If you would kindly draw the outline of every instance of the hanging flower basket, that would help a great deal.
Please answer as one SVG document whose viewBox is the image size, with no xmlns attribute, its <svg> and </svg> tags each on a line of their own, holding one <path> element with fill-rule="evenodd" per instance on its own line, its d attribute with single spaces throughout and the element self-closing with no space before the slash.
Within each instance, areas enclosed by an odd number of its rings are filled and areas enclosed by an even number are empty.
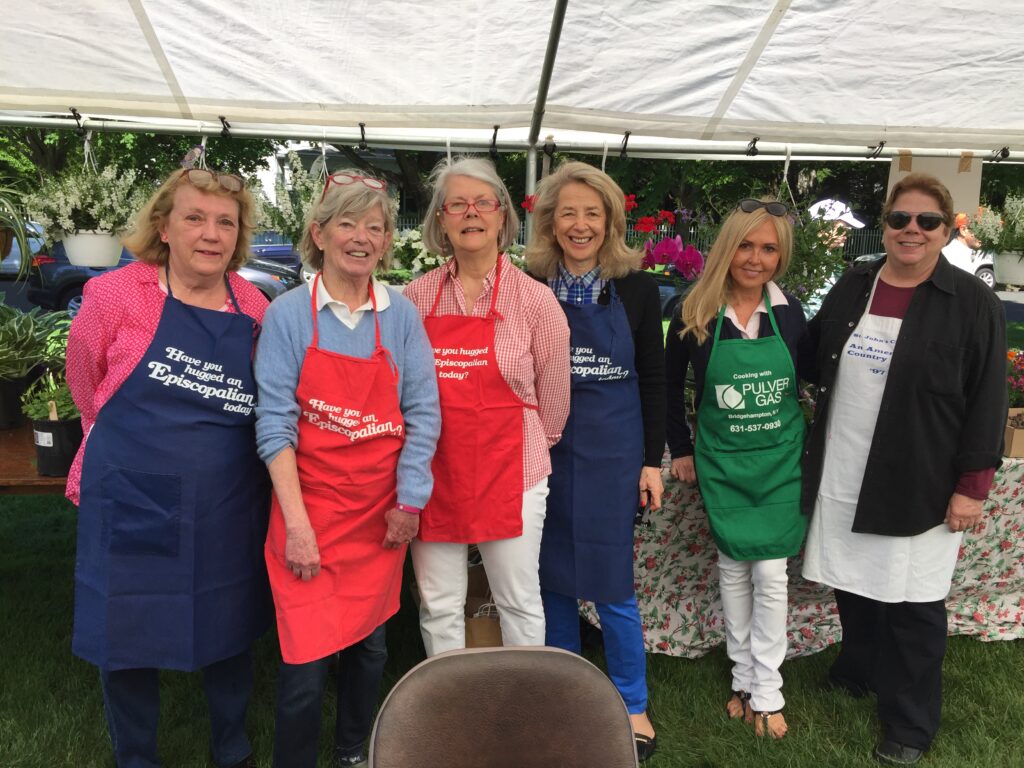
<svg viewBox="0 0 1024 768">
<path fill-rule="evenodd" d="M 74 265 L 92 267 L 108 267 L 118 264 L 122 250 L 120 239 L 106 232 L 94 231 L 82 231 L 74 234 L 65 234 L 62 239 L 69 262 Z"/>
</svg>

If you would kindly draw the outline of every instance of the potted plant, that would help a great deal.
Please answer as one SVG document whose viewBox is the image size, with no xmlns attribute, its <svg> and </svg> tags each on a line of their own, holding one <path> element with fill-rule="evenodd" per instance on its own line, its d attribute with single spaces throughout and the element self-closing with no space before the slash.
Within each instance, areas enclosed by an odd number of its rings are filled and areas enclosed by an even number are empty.
<svg viewBox="0 0 1024 768">
<path fill-rule="evenodd" d="M 32 421 L 37 460 L 37 471 L 41 476 L 66 476 L 82 441 L 83 435 L 80 414 L 72 398 L 64 373 L 55 373 L 48 371 L 27 388 L 21 399 L 22 412 Z"/>
<path fill-rule="evenodd" d="M 37 307 L 27 312 L 3 304 L 4 294 L 0 293 L 0 429 L 9 429 L 21 423 L 20 396 L 42 366 L 49 366 L 55 369 L 63 369 L 67 334 L 71 322 L 66 312 L 44 313 Z"/>
<path fill-rule="evenodd" d="M 1024 458 L 1024 350 L 1010 348 L 1007 353 L 1008 363 L 1007 381 L 1009 410 L 1004 442 L 1004 452 L 1007 457 Z"/>
<path fill-rule="evenodd" d="M 57 240 L 63 240 L 69 261 L 73 264 L 92 267 L 112 266 L 118 263 L 122 251 L 118 235 L 126 229 L 135 213 L 144 202 L 145 192 L 134 170 L 109 166 L 98 173 L 87 167 L 62 173 L 46 180 L 37 192 L 27 198 L 26 205 L 33 218 L 44 227 L 48 243 Z"/>
<path fill-rule="evenodd" d="M 1011 194 L 1006 197 L 1002 212 L 980 207 L 971 224 L 971 233 L 980 241 L 982 250 L 994 253 L 994 268 L 997 283 L 1024 285 L 1024 197 Z"/>
<path fill-rule="evenodd" d="M 31 251 L 28 241 L 28 221 L 22 213 L 23 197 L 21 191 L 0 180 L 0 259 L 7 257 L 11 251 L 14 243 L 18 243 L 21 256 L 18 275 L 19 279 L 26 274 L 31 263 Z"/>
</svg>

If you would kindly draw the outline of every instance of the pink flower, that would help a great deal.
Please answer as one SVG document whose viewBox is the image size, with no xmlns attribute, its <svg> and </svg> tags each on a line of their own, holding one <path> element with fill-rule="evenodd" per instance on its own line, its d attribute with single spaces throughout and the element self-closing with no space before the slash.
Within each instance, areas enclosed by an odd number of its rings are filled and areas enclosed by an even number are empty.
<svg viewBox="0 0 1024 768">
<path fill-rule="evenodd" d="M 678 272 L 684 276 L 687 280 L 694 280 L 702 273 L 704 265 L 704 260 L 700 252 L 692 245 L 687 245 L 674 259 L 673 264 Z"/>
<path fill-rule="evenodd" d="M 984 622 L 985 618 L 979 611 L 975 611 L 972 616 L 972 617 L 975 622 L 982 623 Z"/>
<path fill-rule="evenodd" d="M 655 568 L 657 563 L 656 564 L 656 559 L 654 556 L 650 556 L 645 560 L 645 565 L 646 569 L 651 570 Z"/>
</svg>

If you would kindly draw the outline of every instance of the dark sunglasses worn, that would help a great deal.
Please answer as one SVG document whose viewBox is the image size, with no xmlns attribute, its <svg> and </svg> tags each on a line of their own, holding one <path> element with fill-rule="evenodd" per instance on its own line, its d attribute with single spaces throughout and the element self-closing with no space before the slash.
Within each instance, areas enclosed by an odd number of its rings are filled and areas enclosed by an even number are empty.
<svg viewBox="0 0 1024 768">
<path fill-rule="evenodd" d="M 946 220 L 943 214 L 935 212 L 925 212 L 916 214 L 917 226 L 924 231 L 933 231 L 946 223 Z M 899 230 L 903 229 L 909 225 L 915 218 L 915 214 L 902 211 L 890 211 L 885 218 L 885 222 L 889 227 Z"/>
<path fill-rule="evenodd" d="M 763 207 L 771 216 L 781 217 L 787 215 L 788 211 L 788 207 L 783 203 L 775 201 L 764 201 L 751 198 L 742 199 L 738 204 L 738 209 L 745 213 L 752 213 Z"/>
</svg>

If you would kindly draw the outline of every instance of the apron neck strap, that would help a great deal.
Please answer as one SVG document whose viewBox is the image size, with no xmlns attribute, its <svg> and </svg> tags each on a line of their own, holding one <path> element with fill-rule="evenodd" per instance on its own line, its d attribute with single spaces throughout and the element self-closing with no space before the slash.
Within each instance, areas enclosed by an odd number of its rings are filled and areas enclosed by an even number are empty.
<svg viewBox="0 0 1024 768">
<path fill-rule="evenodd" d="M 499 252 L 495 268 L 495 276 L 490 306 L 488 312 L 488 317 L 495 316 L 499 319 L 504 319 L 496 310 L 496 305 L 502 268 L 502 254 Z M 454 279 L 451 272 L 451 269 L 446 266 L 445 273 L 442 277 L 435 298 L 428 316 L 435 316 L 439 305 L 445 281 L 450 278 Z"/>
<path fill-rule="evenodd" d="M 317 299 L 319 283 L 323 272 L 318 272 L 314 278 L 312 286 L 311 299 L 311 308 L 313 327 L 313 335 L 311 346 L 318 347 L 318 320 Z M 372 276 L 368 282 L 368 288 L 373 314 L 375 326 L 375 349 L 382 349 L 380 328 L 377 309 L 377 305 Z"/>
<path fill-rule="evenodd" d="M 223 277 L 228 297 L 235 309 L 236 313 L 242 314 L 242 312 L 230 283 L 226 272 Z M 165 265 L 165 278 L 168 296 L 174 299 L 170 278 L 169 260 Z"/>
</svg>

